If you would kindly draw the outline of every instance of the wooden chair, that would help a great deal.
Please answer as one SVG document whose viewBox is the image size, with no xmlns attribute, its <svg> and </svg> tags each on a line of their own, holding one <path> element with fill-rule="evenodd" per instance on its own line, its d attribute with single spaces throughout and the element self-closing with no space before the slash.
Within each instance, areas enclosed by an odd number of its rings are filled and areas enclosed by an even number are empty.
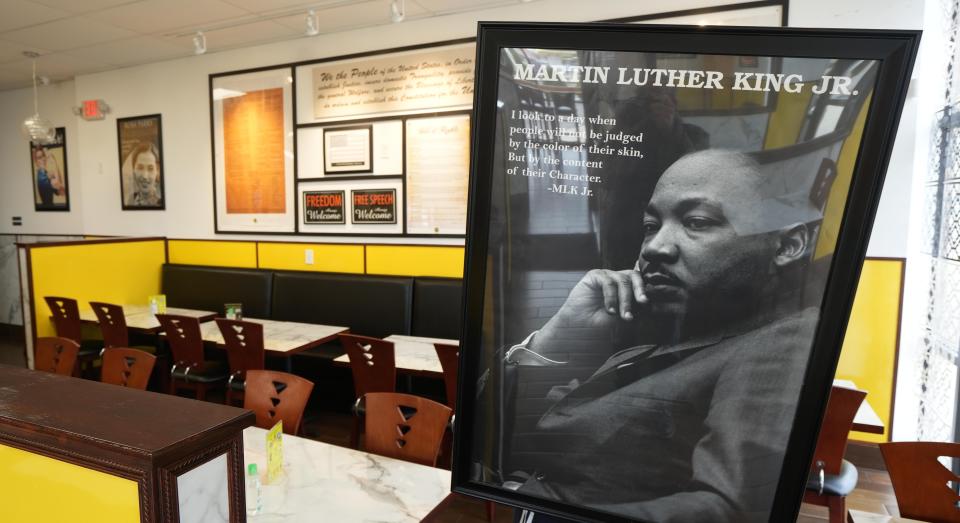
<svg viewBox="0 0 960 523">
<path fill-rule="evenodd" d="M 101 382 L 142 390 L 146 389 L 157 358 L 153 355 L 139 349 L 119 347 L 105 348 L 102 357 Z"/>
<path fill-rule="evenodd" d="M 938 461 L 940 457 L 960 458 L 960 443 L 922 442 L 879 443 L 880 449 L 895 492 L 900 515 L 907 518 L 935 523 L 960 523 L 960 497 L 946 482 L 952 482 L 956 485 L 960 478 Z"/>
<path fill-rule="evenodd" d="M 198 319 L 193 317 L 164 314 L 156 314 L 157 318 L 170 346 L 174 363 L 171 368 L 170 385 L 170 394 L 176 394 L 178 385 L 194 391 L 196 399 L 205 400 L 208 388 L 216 386 L 227 379 L 227 371 L 222 362 L 205 360 L 203 343 Z"/>
<path fill-rule="evenodd" d="M 155 354 L 156 350 L 155 346 L 138 344 L 135 346 L 131 346 L 130 335 L 126 322 L 125 314 L 122 306 L 108 303 L 91 301 L 90 304 L 92 309 L 97 317 L 101 332 L 103 336 L 103 344 L 104 348 L 116 347 L 127 348 L 134 348 L 151 354 Z"/>
<path fill-rule="evenodd" d="M 394 343 L 375 338 L 348 334 L 340 334 L 339 338 L 349 358 L 353 377 L 356 399 L 354 410 L 357 415 L 351 437 L 351 444 L 352 448 L 358 448 L 361 425 L 360 420 L 360 402 L 364 395 L 373 392 L 396 392 L 396 375 Z"/>
<path fill-rule="evenodd" d="M 856 488 L 858 473 L 854 465 L 843 459 L 849 433 L 852 427 L 854 418 L 867 392 L 840 387 L 833 386 L 819 435 L 810 474 L 803 501 L 808 503 L 829 507 L 829 523 L 853 522 L 846 508 L 845 497 Z"/>
<path fill-rule="evenodd" d="M 265 356 L 263 332 L 263 325 L 255 322 L 221 319 L 215 320 L 222 334 L 225 343 L 230 372 L 226 389 L 225 403 L 231 406 L 236 398 L 242 404 L 244 400 L 246 373 L 250 370 L 263 370 L 265 366 Z"/>
<path fill-rule="evenodd" d="M 425 398 L 406 394 L 374 392 L 364 395 L 366 415 L 366 441 L 365 450 L 373 453 L 435 467 L 444 433 L 451 419 L 452 411 L 449 407 Z"/>
<path fill-rule="evenodd" d="M 79 344 L 72 340 L 64 337 L 41 337 L 36 339 L 34 358 L 34 369 L 72 377 L 76 368 L 78 355 L 80 348 Z"/>
<path fill-rule="evenodd" d="M 439 343 L 435 343 L 434 345 L 443 373 L 447 404 L 454 411 L 456 407 L 457 385 L 457 380 L 459 361 L 459 346 Z"/>
<path fill-rule="evenodd" d="M 53 321 L 58 337 L 65 338 L 73 341 L 80 346 L 77 358 L 77 366 L 75 375 L 87 374 L 89 376 L 93 371 L 94 363 L 98 358 L 103 346 L 100 340 L 82 340 L 82 328 L 77 301 L 71 298 L 47 296 L 43 298 L 50 309 Z"/>
<path fill-rule="evenodd" d="M 304 410 L 314 386 L 313 382 L 295 375 L 282 372 L 250 369 L 246 373 L 246 387 L 243 407 L 254 411 L 256 418 L 256 426 L 266 429 L 272 428 L 279 420 L 283 420 L 283 433 L 295 435 L 299 432 Z"/>
</svg>

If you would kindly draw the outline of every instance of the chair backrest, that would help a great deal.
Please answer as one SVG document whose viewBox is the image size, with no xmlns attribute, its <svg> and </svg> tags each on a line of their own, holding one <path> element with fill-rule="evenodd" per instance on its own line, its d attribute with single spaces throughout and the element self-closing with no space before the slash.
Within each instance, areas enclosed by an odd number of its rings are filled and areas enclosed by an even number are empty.
<svg viewBox="0 0 960 523">
<path fill-rule="evenodd" d="M 55 328 L 59 337 L 70 339 L 77 343 L 81 343 L 81 323 L 77 301 L 71 298 L 46 296 L 44 299 L 51 311 Z"/>
<path fill-rule="evenodd" d="M 373 453 L 435 467 L 444 433 L 452 415 L 452 410 L 444 405 L 422 397 L 398 393 L 368 393 L 363 397 L 365 404 L 365 450 Z"/>
<path fill-rule="evenodd" d="M 265 357 L 263 331 L 263 325 L 255 322 L 221 319 L 219 318 L 215 320 L 224 339 L 231 375 L 236 374 L 242 380 L 248 370 L 261 370 L 265 368 Z"/>
<path fill-rule="evenodd" d="M 822 467 L 826 474 L 839 474 L 842 461 L 848 437 L 856 414 L 867 392 L 837 386 L 833 386 L 818 438 L 811 469 L 817 471 Z"/>
<path fill-rule="evenodd" d="M 34 369 L 69 376 L 71 376 L 74 370 L 79 350 L 79 344 L 72 340 L 64 337 L 38 337 L 35 346 Z"/>
<path fill-rule="evenodd" d="M 98 302 L 89 302 L 92 308 L 97 317 L 104 340 L 104 347 L 129 347 L 129 337 L 124 312 L 122 306 L 108 303 Z"/>
<path fill-rule="evenodd" d="M 143 390 L 146 390 L 156 359 L 153 355 L 141 350 L 119 347 L 111 347 L 104 350 L 102 357 L 101 382 Z"/>
<path fill-rule="evenodd" d="M 185 316 L 164 314 L 157 314 L 156 316 L 166 336 L 169 343 L 175 364 L 202 365 L 204 358 L 204 350 L 198 318 Z"/>
<path fill-rule="evenodd" d="M 960 523 L 960 510 L 957 505 L 960 499 L 955 491 L 951 489 L 947 481 L 957 483 L 960 478 L 945 467 L 937 458 L 944 456 L 960 458 L 960 443 L 916 442 L 880 443 L 880 449 L 892 482 L 901 516 L 908 518 L 936 523 Z"/>
<path fill-rule="evenodd" d="M 350 360 L 356 395 L 358 398 L 370 392 L 394 392 L 396 388 L 396 373 L 394 349 L 394 343 L 376 338 L 346 334 L 340 334 L 339 338 Z"/>
<path fill-rule="evenodd" d="M 295 375 L 277 371 L 255 370 L 247 370 L 244 396 L 244 408 L 254 411 L 256 418 L 256 426 L 266 429 L 272 428 L 278 420 L 283 420 L 283 433 L 296 435 L 299 431 L 304 410 L 314 386 L 313 382 Z"/>
<path fill-rule="evenodd" d="M 452 409 L 456 408 L 457 383 L 459 354 L 459 346 L 439 343 L 435 343 L 434 346 L 442 368 L 447 400 L 447 405 Z"/>
</svg>

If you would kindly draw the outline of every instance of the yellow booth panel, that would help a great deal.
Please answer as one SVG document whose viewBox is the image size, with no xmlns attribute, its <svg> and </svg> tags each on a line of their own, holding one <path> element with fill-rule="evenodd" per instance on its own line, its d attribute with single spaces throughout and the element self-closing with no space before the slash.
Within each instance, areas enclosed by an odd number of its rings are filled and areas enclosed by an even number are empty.
<svg viewBox="0 0 960 523">
<path fill-rule="evenodd" d="M 370 274 L 408 276 L 429 276 L 459 278 L 463 278 L 464 262 L 464 248 L 459 246 L 409 246 L 367 245 L 366 250 L 367 263 L 366 272 Z"/>
<path fill-rule="evenodd" d="M 168 254 L 170 263 L 245 268 L 257 268 L 257 247 L 256 242 L 213 241 L 168 240 Z"/>
<path fill-rule="evenodd" d="M 138 523 L 140 519 L 138 486 L 136 482 L 12 447 L 0 445 L 0 522 L 58 523 Z"/>
<path fill-rule="evenodd" d="M 874 442 L 883 442 L 889 440 L 897 351 L 904 260 L 868 259 L 864 264 L 846 332 L 835 378 L 853 381 L 858 388 L 867 392 L 866 400 L 884 423 L 886 434 L 878 435 L 857 432 L 851 435 L 852 439 Z"/>
<path fill-rule="evenodd" d="M 148 296 L 160 293 L 161 284 L 161 267 L 165 260 L 165 240 L 103 242 L 55 246 L 35 246 L 29 250 L 37 336 L 55 336 L 55 330 L 50 319 L 50 312 L 44 300 L 44 296 L 59 296 L 76 299 L 81 309 L 90 308 L 89 301 L 100 301 L 118 304 L 147 304 Z"/>
<path fill-rule="evenodd" d="M 364 270 L 363 245 L 356 245 L 293 243 L 259 243 L 259 267 L 267 269 L 350 273 L 362 274 Z M 307 263 L 311 256 L 313 263 Z"/>
</svg>

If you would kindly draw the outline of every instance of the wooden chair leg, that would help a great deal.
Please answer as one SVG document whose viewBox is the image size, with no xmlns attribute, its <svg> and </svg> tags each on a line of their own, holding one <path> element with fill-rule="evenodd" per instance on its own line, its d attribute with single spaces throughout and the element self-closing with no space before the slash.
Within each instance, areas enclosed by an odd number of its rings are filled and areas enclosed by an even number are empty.
<svg viewBox="0 0 960 523">
<path fill-rule="evenodd" d="M 225 394 L 225 404 L 229 406 L 233 406 L 233 402 L 232 391 L 231 387 L 229 385 L 226 387 Z"/>
<path fill-rule="evenodd" d="M 196 385 L 196 393 L 195 398 L 201 401 L 205 401 L 206 397 L 206 393 L 207 385 L 201 383 Z"/>
<path fill-rule="evenodd" d="M 353 427 L 351 431 L 350 442 L 350 447 L 354 449 L 359 449 L 359 436 L 361 425 L 361 421 L 359 416 L 354 415 L 354 420 Z"/>
<path fill-rule="evenodd" d="M 829 519 L 829 523 L 846 523 L 848 515 L 845 505 L 845 497 L 841 496 L 828 496 Z"/>
<path fill-rule="evenodd" d="M 491 501 L 486 501 L 486 506 L 487 518 L 489 522 L 493 522 L 495 517 L 495 513 L 496 507 L 495 503 Z"/>
</svg>

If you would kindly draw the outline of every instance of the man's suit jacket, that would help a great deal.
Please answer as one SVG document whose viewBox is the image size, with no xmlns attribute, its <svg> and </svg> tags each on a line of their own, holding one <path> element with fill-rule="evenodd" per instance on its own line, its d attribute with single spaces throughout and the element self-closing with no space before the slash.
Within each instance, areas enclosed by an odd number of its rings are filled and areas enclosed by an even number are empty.
<svg viewBox="0 0 960 523">
<path fill-rule="evenodd" d="M 594 375 L 565 394 L 538 422 L 536 438 L 540 457 L 531 479 L 520 488 L 522 492 L 656 522 L 710 523 L 767 521 L 777 484 L 818 317 L 817 310 L 811 309 L 741 333 L 729 333 L 670 346 L 640 346 L 614 354 Z"/>
</svg>

